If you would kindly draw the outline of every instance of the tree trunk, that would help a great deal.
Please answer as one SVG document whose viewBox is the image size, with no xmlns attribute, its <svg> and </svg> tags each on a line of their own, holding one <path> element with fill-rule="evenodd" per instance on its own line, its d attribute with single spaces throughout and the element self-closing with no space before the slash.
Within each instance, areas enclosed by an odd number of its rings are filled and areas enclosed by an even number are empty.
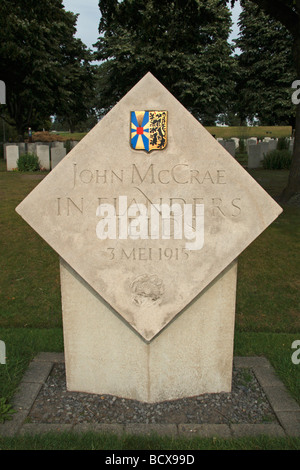
<svg viewBox="0 0 300 470">
<path fill-rule="evenodd" d="M 294 144 L 292 162 L 289 175 L 288 183 L 286 187 L 283 191 L 280 197 L 279 202 L 285 203 L 289 201 L 293 196 L 300 193 L 300 104 L 297 105 L 296 116 L 295 137 Z"/>
<path fill-rule="evenodd" d="M 300 194 L 300 103 L 296 105 L 295 135 L 294 146 L 293 150 L 292 161 L 289 176 L 288 183 L 286 187 L 283 191 L 278 201 L 282 203 L 287 203 L 291 198 L 297 194 Z M 296 66 L 297 76 L 298 80 L 300 77 L 300 35 L 294 41 L 293 49 L 295 62 Z"/>
</svg>

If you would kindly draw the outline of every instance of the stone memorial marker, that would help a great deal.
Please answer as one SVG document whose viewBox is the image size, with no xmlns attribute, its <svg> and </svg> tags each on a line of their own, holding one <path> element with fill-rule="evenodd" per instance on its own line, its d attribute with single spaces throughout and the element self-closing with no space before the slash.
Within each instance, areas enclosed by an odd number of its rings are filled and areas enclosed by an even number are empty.
<svg viewBox="0 0 300 470">
<path fill-rule="evenodd" d="M 258 168 L 262 166 L 262 161 L 263 157 L 262 156 L 260 144 L 256 144 L 258 145 L 249 145 L 248 152 L 248 167 L 249 169 Z"/>
<path fill-rule="evenodd" d="M 36 143 L 27 143 L 27 152 L 28 154 L 32 154 L 36 155 L 37 150 L 36 149 Z"/>
<path fill-rule="evenodd" d="M 61 146 L 55 146 L 50 149 L 51 159 L 51 169 L 53 169 L 66 155 L 66 148 L 65 148 Z"/>
<path fill-rule="evenodd" d="M 26 154 L 26 143 L 24 142 L 22 142 L 18 144 L 19 148 L 19 155 L 23 155 Z"/>
<path fill-rule="evenodd" d="M 40 163 L 40 167 L 46 170 L 50 170 L 50 157 L 49 144 L 37 144 L 36 147 L 36 152 Z"/>
<path fill-rule="evenodd" d="M 270 139 L 272 140 L 269 140 L 268 145 L 268 152 L 270 152 L 277 149 L 278 140 L 274 139 Z"/>
<path fill-rule="evenodd" d="M 60 256 L 62 304 L 67 385 L 69 390 L 116 395 L 150 402 L 231 390 L 237 263 L 238 255 L 283 211 L 236 161 L 149 72 L 77 145 L 25 199 L 16 210 Z"/>
<path fill-rule="evenodd" d="M 234 158 L 235 156 L 235 148 L 236 150 L 235 142 L 232 140 L 224 141 L 226 140 L 222 140 L 218 142 L 228 151 L 226 152 L 230 153 Z"/>
<path fill-rule="evenodd" d="M 7 158 L 7 147 L 13 145 L 18 145 L 15 143 L 4 143 L 3 145 L 4 157 L 5 161 Z"/>
<path fill-rule="evenodd" d="M 17 162 L 19 158 L 19 148 L 18 144 L 14 144 L 16 145 L 8 145 L 6 148 L 6 161 L 7 171 L 11 171 L 18 168 Z"/>
<path fill-rule="evenodd" d="M 70 143 L 70 147 L 71 149 L 75 147 L 78 143 L 78 141 L 71 140 Z"/>
</svg>

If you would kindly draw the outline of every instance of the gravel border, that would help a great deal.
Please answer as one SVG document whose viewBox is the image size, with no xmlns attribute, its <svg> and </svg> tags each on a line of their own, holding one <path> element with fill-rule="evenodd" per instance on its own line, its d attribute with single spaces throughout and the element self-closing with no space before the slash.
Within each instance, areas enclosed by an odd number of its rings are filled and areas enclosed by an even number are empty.
<svg viewBox="0 0 300 470">
<path fill-rule="evenodd" d="M 274 436 L 300 436 L 300 408 L 296 401 L 292 398 L 266 358 L 262 357 L 235 357 L 234 361 L 232 394 L 213 394 L 152 404 L 148 404 L 107 395 L 97 395 L 66 391 L 64 375 L 64 355 L 60 353 L 40 353 L 30 364 L 21 382 L 13 401 L 13 406 L 16 411 L 12 419 L 0 425 L 0 435 L 9 436 L 28 433 L 37 434 L 52 431 L 59 432 L 63 431 L 84 432 L 89 431 L 114 433 L 120 435 L 124 433 L 148 435 L 152 433 L 177 437 L 188 436 L 215 437 L 238 437 L 263 435 Z"/>
</svg>

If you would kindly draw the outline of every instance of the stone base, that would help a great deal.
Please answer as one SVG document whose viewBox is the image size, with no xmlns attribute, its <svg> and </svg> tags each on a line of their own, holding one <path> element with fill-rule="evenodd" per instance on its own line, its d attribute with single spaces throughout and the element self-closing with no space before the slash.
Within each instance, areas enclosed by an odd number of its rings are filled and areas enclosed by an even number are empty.
<svg viewBox="0 0 300 470">
<path fill-rule="evenodd" d="M 67 387 L 69 391 L 75 391 L 100 394 L 111 394 L 117 396 L 151 403 L 161 401 L 182 398 L 207 393 L 230 392 L 232 375 L 237 266 L 236 260 L 225 270 L 163 330 L 148 343 L 135 331 L 66 263 L 60 259 L 65 359 Z"/>
</svg>

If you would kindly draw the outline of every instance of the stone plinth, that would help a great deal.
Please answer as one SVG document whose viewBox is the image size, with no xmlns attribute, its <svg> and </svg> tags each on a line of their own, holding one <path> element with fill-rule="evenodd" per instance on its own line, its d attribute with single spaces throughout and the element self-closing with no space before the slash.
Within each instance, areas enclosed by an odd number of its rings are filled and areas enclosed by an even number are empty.
<svg viewBox="0 0 300 470">
<path fill-rule="evenodd" d="M 189 305 L 151 342 L 147 342 L 131 328 L 124 321 L 71 267 L 61 260 L 61 281 L 67 386 L 69 390 L 115 395 L 147 402 L 154 402 L 179 398 L 205 393 L 230 392 L 231 388 L 237 263 L 233 262 L 216 280 Z"/>
</svg>

